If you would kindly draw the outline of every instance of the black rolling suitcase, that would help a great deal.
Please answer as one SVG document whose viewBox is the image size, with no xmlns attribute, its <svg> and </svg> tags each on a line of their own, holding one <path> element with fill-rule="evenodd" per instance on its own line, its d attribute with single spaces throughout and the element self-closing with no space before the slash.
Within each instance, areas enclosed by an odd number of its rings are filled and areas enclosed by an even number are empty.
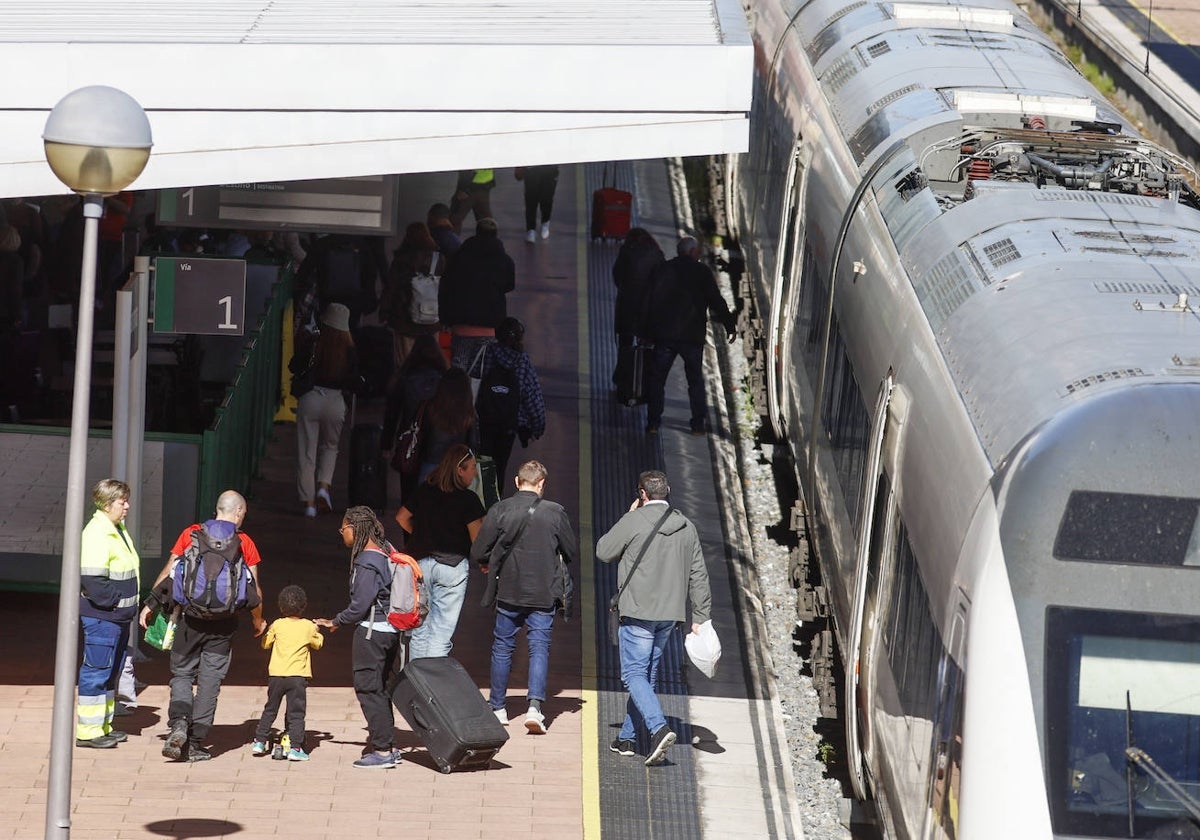
<svg viewBox="0 0 1200 840">
<path fill-rule="evenodd" d="M 633 406 L 645 402 L 644 382 L 647 359 L 647 348 L 641 345 L 619 347 L 616 368 L 614 372 L 614 382 L 616 389 L 616 397 L 619 402 L 627 406 Z"/>
<path fill-rule="evenodd" d="M 478 688 L 459 662 L 449 656 L 410 660 L 399 673 L 392 695 L 394 705 L 425 746 L 441 772 L 448 773 L 457 769 L 485 769 L 509 736 L 481 695 Z"/>
<path fill-rule="evenodd" d="M 364 505 L 382 511 L 387 505 L 387 475 L 385 462 L 381 455 L 380 444 L 383 430 L 379 424 L 354 424 L 351 432 L 348 486 L 348 506 Z"/>
</svg>

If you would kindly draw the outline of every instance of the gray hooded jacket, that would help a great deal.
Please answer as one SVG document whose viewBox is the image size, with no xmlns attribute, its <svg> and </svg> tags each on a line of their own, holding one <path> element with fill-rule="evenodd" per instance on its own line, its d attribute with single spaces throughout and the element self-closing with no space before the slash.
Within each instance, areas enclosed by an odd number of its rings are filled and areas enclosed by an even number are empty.
<svg viewBox="0 0 1200 840">
<path fill-rule="evenodd" d="M 619 613 L 623 617 L 657 621 L 687 621 L 686 601 L 690 598 L 692 609 L 691 623 L 702 623 L 710 618 L 711 598 L 708 576 L 698 534 L 693 524 L 679 511 L 673 510 L 659 530 L 620 598 Z M 595 557 L 606 564 L 618 561 L 617 588 L 625 581 L 644 541 L 665 511 L 663 504 L 651 503 L 626 513 L 596 544 Z"/>
</svg>

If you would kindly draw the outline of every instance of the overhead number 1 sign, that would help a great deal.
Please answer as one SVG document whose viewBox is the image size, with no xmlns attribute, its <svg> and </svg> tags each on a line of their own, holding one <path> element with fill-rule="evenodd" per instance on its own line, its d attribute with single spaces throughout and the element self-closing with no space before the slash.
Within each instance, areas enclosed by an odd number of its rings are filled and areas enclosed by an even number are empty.
<svg viewBox="0 0 1200 840">
<path fill-rule="evenodd" d="M 221 335 L 244 335 L 246 264 L 244 260 L 204 258 L 174 258 L 160 257 L 155 260 L 154 307 L 154 332 L 159 333 Z"/>
</svg>

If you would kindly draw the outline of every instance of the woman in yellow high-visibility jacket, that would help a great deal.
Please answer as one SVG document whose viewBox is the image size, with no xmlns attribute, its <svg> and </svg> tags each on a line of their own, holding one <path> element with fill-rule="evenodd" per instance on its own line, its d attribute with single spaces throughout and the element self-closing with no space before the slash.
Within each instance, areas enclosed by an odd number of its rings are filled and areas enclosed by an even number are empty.
<svg viewBox="0 0 1200 840">
<path fill-rule="evenodd" d="M 93 487 L 92 498 L 96 510 L 82 533 L 80 617 L 84 633 L 83 660 L 79 671 L 76 741 L 77 747 L 110 748 L 127 739 L 126 734 L 112 728 L 117 686 L 128 642 L 131 621 L 138 612 L 140 560 L 123 522 L 130 508 L 130 486 L 116 479 L 103 479 Z"/>
</svg>

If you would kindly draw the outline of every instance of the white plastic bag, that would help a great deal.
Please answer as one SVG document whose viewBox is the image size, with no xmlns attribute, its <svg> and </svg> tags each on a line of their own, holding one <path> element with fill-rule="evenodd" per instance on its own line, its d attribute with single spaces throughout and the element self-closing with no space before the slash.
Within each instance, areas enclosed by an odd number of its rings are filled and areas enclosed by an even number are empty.
<svg viewBox="0 0 1200 840">
<path fill-rule="evenodd" d="M 721 644 L 711 620 L 707 620 L 699 626 L 699 631 L 686 634 L 684 642 L 686 651 L 690 660 L 694 667 L 710 679 L 714 677 L 721 654 Z"/>
</svg>

